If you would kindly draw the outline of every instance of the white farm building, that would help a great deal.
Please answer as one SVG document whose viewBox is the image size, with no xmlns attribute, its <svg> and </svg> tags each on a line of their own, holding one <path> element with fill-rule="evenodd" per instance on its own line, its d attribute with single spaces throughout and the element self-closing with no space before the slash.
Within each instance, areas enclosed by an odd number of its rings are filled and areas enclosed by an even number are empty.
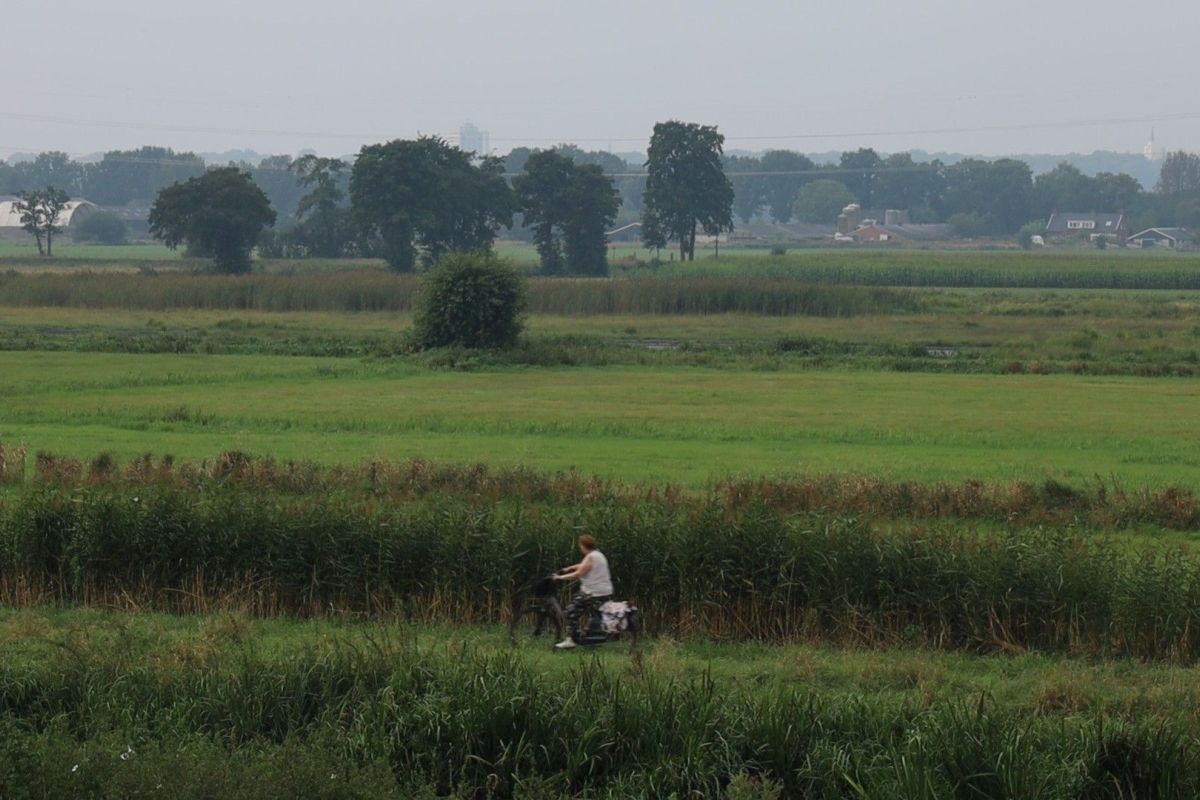
<svg viewBox="0 0 1200 800">
<path fill-rule="evenodd" d="M 15 198 L 0 198 L 0 236 L 7 238 L 19 238 L 27 235 L 22 229 L 19 212 L 15 211 Z M 72 200 L 67 203 L 60 217 L 59 224 L 63 229 L 69 231 L 71 227 L 96 209 L 94 204 L 85 200 Z"/>
</svg>

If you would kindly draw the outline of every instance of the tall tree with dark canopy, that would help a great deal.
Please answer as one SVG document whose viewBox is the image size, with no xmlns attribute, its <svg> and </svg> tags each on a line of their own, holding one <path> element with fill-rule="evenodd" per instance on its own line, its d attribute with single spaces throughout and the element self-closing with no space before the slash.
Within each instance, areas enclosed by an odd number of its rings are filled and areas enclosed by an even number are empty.
<svg viewBox="0 0 1200 800">
<path fill-rule="evenodd" d="M 909 152 L 892 154 L 885 159 L 878 171 L 872 194 L 873 201 L 877 208 L 906 210 L 914 212 L 914 220 L 936 218 L 939 210 L 944 189 L 943 165 L 938 161 L 917 163 Z"/>
<path fill-rule="evenodd" d="M 1200 155 L 1181 151 L 1177 151 L 1167 154 L 1160 172 L 1160 178 L 1157 189 L 1160 193 L 1168 196 L 1200 191 Z"/>
<path fill-rule="evenodd" d="M 1120 212 L 1129 210 L 1135 207 L 1142 192 L 1142 187 L 1139 181 L 1131 175 L 1123 173 L 1100 172 L 1095 176 L 1096 190 L 1100 209 Z"/>
<path fill-rule="evenodd" d="M 173 249 L 183 242 L 201 252 L 212 254 L 217 270 L 227 273 L 249 272 L 251 251 L 263 229 L 275 223 L 276 215 L 265 193 L 254 182 L 249 174 L 236 167 L 225 167 L 211 170 L 200 176 L 175 184 L 160 191 L 150 212 L 150 232 Z"/>
<path fill-rule="evenodd" d="M 1010 234 L 1015 232 L 1034 216 L 1032 171 L 1025 162 L 1009 158 L 1002 158 L 991 162 L 977 159 L 966 159 L 946 168 L 945 214 L 949 217 L 960 215 L 976 215 L 983 222 L 978 235 Z"/>
<path fill-rule="evenodd" d="M 642 221 L 642 239 L 650 247 L 665 247 L 671 241 L 678 241 L 681 260 L 694 260 L 697 229 L 701 228 L 711 236 L 732 229 L 733 188 L 722 167 L 724 137 L 715 127 L 676 121 L 656 123 L 650 143 L 646 165 L 648 170 Z"/>
<path fill-rule="evenodd" d="M 202 175 L 206 168 L 203 159 L 191 152 L 178 153 L 169 148 L 146 146 L 135 150 L 106 152 L 100 161 L 86 166 L 83 196 L 101 206 L 125 205 L 133 201 L 146 201 L 156 196 L 158 191 L 177 182 Z"/>
<path fill-rule="evenodd" d="M 525 224 L 532 228 L 534 244 L 539 255 L 541 272 L 550 275 L 564 274 L 567 268 L 563 245 L 563 234 L 568 214 L 567 201 L 575 171 L 575 164 L 571 159 L 554 150 L 537 150 L 530 154 L 525 161 L 522 174 L 512 180 L 519 209 L 523 215 Z"/>
<path fill-rule="evenodd" d="M 1119 210 L 1101 207 L 1096 181 L 1068 162 L 1062 161 L 1053 169 L 1034 178 L 1034 208 L 1036 216 L 1044 218 L 1057 211 L 1115 211 Z"/>
<path fill-rule="evenodd" d="M 808 157 L 796 152 L 783 150 L 767 151 L 761 158 L 759 167 L 762 174 L 762 196 L 773 220 L 779 223 L 788 223 L 792 218 L 797 197 L 803 186 L 816 178 L 816 165 Z"/>
<path fill-rule="evenodd" d="M 299 222 L 296 233 L 306 251 L 311 255 L 329 258 L 340 256 L 349 237 L 348 210 L 342 206 L 347 195 L 342 189 L 342 176 L 348 165 L 341 159 L 320 157 L 310 154 L 290 162 L 289 169 L 295 174 L 300 186 L 309 190 L 297 202 L 296 217 Z"/>
<path fill-rule="evenodd" d="M 794 213 L 798 220 L 805 223 L 822 224 L 834 223 L 843 209 L 855 200 L 853 193 L 841 182 L 829 179 L 820 179 L 809 183 L 800 189 L 795 204 Z"/>
<path fill-rule="evenodd" d="M 872 208 L 875 201 L 874 193 L 883 161 L 875 150 L 867 147 L 851 152 L 843 152 L 840 158 L 838 179 L 849 188 L 863 208 Z"/>
<path fill-rule="evenodd" d="M 566 198 L 567 218 L 564 225 L 564 237 L 568 272 L 575 274 L 601 276 L 608 274 L 607 244 L 607 232 L 616 219 L 620 204 L 620 199 L 612 179 L 605 174 L 600 166 L 595 164 L 575 165 Z"/>
<path fill-rule="evenodd" d="M 513 183 L 520 210 L 524 213 L 526 224 L 532 227 L 541 262 L 541 271 L 546 274 L 571 274 L 604 275 L 608 272 L 606 231 L 614 223 L 619 207 L 619 198 L 611 178 L 595 163 L 578 163 L 560 150 L 533 152 L 526 161 L 524 174 L 515 177 Z"/>
<path fill-rule="evenodd" d="M 244 162 L 237 165 L 250 174 L 252 179 L 264 192 L 272 206 L 282 218 L 295 218 L 298 204 L 305 191 L 298 179 L 298 175 L 292 170 L 293 159 L 287 155 L 271 155 L 261 159 L 257 165 Z"/>
<path fill-rule="evenodd" d="M 48 186 L 57 187 L 76 197 L 83 192 L 84 166 L 73 160 L 68 154 L 58 151 L 42 152 L 33 160 L 12 165 L 11 188 L 14 193 L 21 190 L 32 191 Z"/>
<path fill-rule="evenodd" d="M 760 159 L 750 156 L 733 155 L 724 157 L 723 164 L 734 190 L 733 212 L 745 224 L 749 224 L 765 204 L 763 177 L 757 174 L 761 167 Z"/>
<path fill-rule="evenodd" d="M 472 155 L 436 137 L 423 137 L 416 140 L 400 140 L 363 147 L 352 169 L 350 188 L 352 212 L 363 233 L 382 237 L 385 257 L 394 271 L 413 271 L 421 248 L 431 262 L 449 250 L 485 250 L 491 248 L 500 227 L 511 227 L 515 203 L 513 193 L 503 175 L 503 161 L 489 156 L 474 164 Z"/>
</svg>

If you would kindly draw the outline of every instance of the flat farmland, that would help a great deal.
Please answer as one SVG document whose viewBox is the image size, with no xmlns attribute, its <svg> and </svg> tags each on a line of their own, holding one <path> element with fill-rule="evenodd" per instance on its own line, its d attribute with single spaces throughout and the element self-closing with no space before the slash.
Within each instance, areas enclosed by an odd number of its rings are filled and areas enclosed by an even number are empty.
<svg viewBox="0 0 1200 800">
<path fill-rule="evenodd" d="M 338 463 L 380 456 L 579 470 L 617 478 L 702 484 L 715 476 L 842 472 L 924 480 L 1057 478 L 1076 482 L 1097 476 L 1139 485 L 1200 482 L 1199 436 L 1194 425 L 1200 405 L 1200 380 L 1055 375 L 928 375 L 832 370 L 786 373 L 731 369 L 657 369 L 650 367 L 430 370 L 399 362 L 331 358 L 84 353 L 8 352 L 0 354 L 0 440 L 23 443 L 30 449 L 84 457 L 107 449 L 124 458 L 147 452 L 202 459 L 232 448 L 283 459 Z"/>
</svg>

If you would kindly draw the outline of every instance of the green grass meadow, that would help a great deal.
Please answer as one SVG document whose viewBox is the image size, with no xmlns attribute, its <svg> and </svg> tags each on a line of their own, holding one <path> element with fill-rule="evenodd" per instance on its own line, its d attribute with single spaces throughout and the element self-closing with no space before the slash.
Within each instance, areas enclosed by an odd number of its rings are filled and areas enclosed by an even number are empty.
<svg viewBox="0 0 1200 800">
<path fill-rule="evenodd" d="M 604 476 L 697 485 L 724 475 L 848 472 L 917 480 L 1060 478 L 1074 483 L 1098 476 L 1141 486 L 1200 482 L 1196 412 L 1200 407 L 1200 381 L 1040 375 L 980 376 L 821 371 L 793 374 L 734 370 L 621 368 L 494 369 L 463 373 L 423 369 L 394 362 L 289 357 L 0 352 L 1 439 L 56 453 L 84 457 L 106 449 L 124 457 L 152 453 L 204 459 L 232 447 L 284 459 L 350 463 L 377 456 L 528 466 L 545 470 L 575 469 Z"/>
</svg>

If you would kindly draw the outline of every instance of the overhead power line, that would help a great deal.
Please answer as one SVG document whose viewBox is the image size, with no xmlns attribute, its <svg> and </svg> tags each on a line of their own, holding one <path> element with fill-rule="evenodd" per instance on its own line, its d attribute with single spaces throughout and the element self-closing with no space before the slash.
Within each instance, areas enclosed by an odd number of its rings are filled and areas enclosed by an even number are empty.
<svg viewBox="0 0 1200 800">
<path fill-rule="evenodd" d="M 725 141 L 807 141 L 829 139 L 959 134 L 1108 126 L 1122 124 L 1150 124 L 1174 121 L 1200 119 L 1200 110 L 1173 113 L 1104 117 L 1086 119 L 981 125 L 900 129 L 883 129 L 741 135 L 727 133 Z M 149 131 L 203 133 L 248 136 L 282 136 L 321 139 L 348 139 L 362 141 L 381 141 L 395 138 L 395 133 L 310 130 L 165 124 L 96 119 L 6 111 L 0 111 L 0 118 L 77 127 L 98 127 Z M 649 135 L 630 137 L 577 137 L 567 136 L 541 137 L 491 136 L 491 141 L 529 143 L 646 143 Z M 457 133 L 437 134 L 448 140 L 458 140 Z"/>
<path fill-rule="evenodd" d="M 773 170 L 765 171 L 743 170 L 725 170 L 726 177 L 785 177 L 841 175 L 906 173 L 935 171 L 938 166 L 932 163 L 921 163 L 906 167 L 844 168 L 833 166 L 803 170 Z M 101 160 L 89 162 L 75 162 L 93 166 L 109 163 L 175 167 L 206 167 L 210 165 L 197 155 L 196 160 L 186 159 L 151 158 L 105 155 Z M 613 178 L 645 178 L 649 172 L 640 171 L 604 172 L 606 176 Z M 238 162 L 246 164 L 253 171 L 289 171 L 289 167 Z M 520 176 L 521 172 L 503 172 L 502 177 L 510 178 Z M 79 154 L 63 153 L 69 157 L 77 158 Z"/>
</svg>

